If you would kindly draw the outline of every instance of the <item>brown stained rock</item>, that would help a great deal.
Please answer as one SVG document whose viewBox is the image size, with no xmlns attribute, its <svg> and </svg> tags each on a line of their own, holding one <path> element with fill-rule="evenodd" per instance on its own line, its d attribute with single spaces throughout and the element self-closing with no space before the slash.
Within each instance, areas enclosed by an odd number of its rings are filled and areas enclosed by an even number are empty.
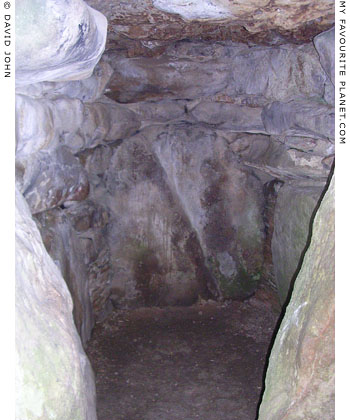
<svg viewBox="0 0 350 420">
<path fill-rule="evenodd" d="M 314 221 L 311 244 L 307 251 L 300 271 L 296 280 L 290 302 L 288 306 L 274 343 L 269 361 L 265 385 L 265 390 L 259 414 L 259 420 L 299 420 L 303 419 L 314 420 L 334 420 L 334 271 L 334 176 L 329 188 L 323 199 Z"/>
<path fill-rule="evenodd" d="M 110 298 L 121 305 L 128 302 L 152 304 L 183 304 L 193 302 L 199 295 L 203 297 L 212 294 L 216 296 L 242 298 L 254 293 L 261 270 L 263 233 L 262 212 L 262 184 L 236 162 L 225 140 L 217 135 L 213 129 L 182 123 L 167 126 L 161 125 L 148 127 L 122 144 L 111 147 L 113 154 L 110 159 L 106 148 L 97 148 L 86 158 L 85 163 L 92 187 L 91 196 L 109 208 L 111 216 L 108 226 L 108 235 L 114 274 L 112 283 L 107 287 L 114 291 Z"/>
<path fill-rule="evenodd" d="M 275 47 L 249 47 L 240 43 L 231 43 L 223 45 L 204 42 L 195 42 L 184 41 L 171 44 L 161 56 L 153 57 L 126 57 L 122 51 L 111 51 L 105 55 L 105 59 L 113 67 L 114 72 L 107 87 L 106 95 L 121 103 L 133 103 L 145 100 L 150 101 L 169 99 L 193 100 L 198 98 L 222 102 L 234 102 L 238 105 L 259 108 L 274 100 L 285 101 L 298 98 L 323 97 L 328 77 L 320 63 L 318 55 L 312 43 L 300 46 L 286 45 Z M 256 133 L 261 125 L 261 120 L 259 126 L 254 128 Z M 258 114 L 252 119 L 257 120 Z M 251 111 L 257 114 L 259 110 Z"/>
<path fill-rule="evenodd" d="M 187 218 L 167 184 L 166 176 L 157 159 L 147 144 L 151 142 L 151 136 L 146 143 L 143 136 L 135 136 L 114 150 L 108 170 L 104 175 L 105 187 L 103 195 L 100 184 L 93 188 L 92 195 L 98 194 L 110 210 L 111 218 L 109 222 L 107 236 L 109 244 L 114 276 L 108 288 L 110 291 L 110 299 L 118 305 L 125 303 L 157 305 L 191 304 L 198 298 L 198 294 L 207 297 L 208 274 L 205 270 L 204 258 L 197 239 Z M 89 157 L 87 164 L 92 161 Z"/>
<path fill-rule="evenodd" d="M 213 95 L 222 90 L 228 85 L 230 73 L 227 61 L 220 61 L 217 59 L 212 59 L 205 65 L 198 60 L 193 60 L 185 58 L 176 58 L 165 55 L 156 59 L 152 58 L 124 58 L 119 55 L 112 54 L 108 59 L 114 68 L 114 73 L 108 85 L 109 93 L 106 95 L 120 103 L 137 102 L 144 100 L 153 100 L 167 98 L 190 99 L 197 98 L 203 95 Z"/>
<path fill-rule="evenodd" d="M 179 1 L 166 1 L 138 0 L 128 1 L 112 0 L 108 2 L 101 0 L 87 0 L 88 4 L 103 13 L 109 21 L 107 49 L 123 46 L 133 56 L 137 55 L 158 54 L 158 42 L 172 42 L 183 39 L 190 39 L 214 41 L 229 41 L 270 45 L 280 44 L 289 42 L 296 43 L 308 42 L 317 34 L 331 27 L 334 21 L 334 2 L 330 0 L 321 0 L 316 2 L 309 0 L 295 0 L 291 1 L 277 0 L 272 1 L 262 0 L 252 2 L 242 1 L 214 1 L 190 2 L 184 7 L 179 7 Z M 219 8 L 224 7 L 224 13 L 219 14 L 207 13 L 206 8 L 209 2 Z M 188 10 L 197 2 L 195 13 Z"/>
</svg>

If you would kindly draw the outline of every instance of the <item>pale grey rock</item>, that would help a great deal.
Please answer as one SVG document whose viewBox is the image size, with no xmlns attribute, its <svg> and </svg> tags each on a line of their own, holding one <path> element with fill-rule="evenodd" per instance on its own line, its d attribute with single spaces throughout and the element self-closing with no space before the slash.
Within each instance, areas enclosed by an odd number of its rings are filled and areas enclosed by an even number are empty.
<svg viewBox="0 0 350 420">
<path fill-rule="evenodd" d="M 50 255 L 59 267 L 72 295 L 74 303 L 73 317 L 84 346 L 90 338 L 96 315 L 102 308 L 95 305 L 96 295 L 91 295 L 91 289 L 99 285 L 98 291 L 103 293 L 108 283 L 110 272 L 109 258 L 102 265 L 101 258 L 102 254 L 109 257 L 109 253 L 106 238 L 106 225 L 109 219 L 108 212 L 102 207 L 89 200 L 79 203 L 70 203 L 69 207 L 62 209 L 55 209 L 38 214 L 36 218 L 46 248 Z M 103 287 L 101 292 L 101 282 Z"/>
<path fill-rule="evenodd" d="M 326 181 L 334 159 L 334 144 L 327 140 L 288 136 L 275 136 L 257 135 L 242 133 L 234 133 L 230 137 L 226 134 L 223 134 L 230 145 L 230 148 L 241 163 L 253 170 L 256 176 L 264 183 L 276 178 L 286 182 L 296 182 L 299 184 L 304 181 L 311 185 L 325 186 Z"/>
<path fill-rule="evenodd" d="M 51 82 L 45 81 L 23 86 L 16 86 L 16 93 L 36 98 L 48 98 L 53 99 L 64 96 L 65 97 L 79 99 L 84 102 L 94 102 L 103 95 L 106 86 L 113 72 L 112 68 L 108 63 L 101 60 L 95 67 L 91 76 L 87 79 L 64 82 Z"/>
<path fill-rule="evenodd" d="M 322 201 L 313 223 L 311 243 L 306 253 L 299 273 L 296 279 L 292 295 L 282 322 L 275 340 L 269 360 L 265 383 L 265 389 L 258 416 L 258 420 L 305 420 L 331 420 L 335 419 L 334 406 L 334 392 L 335 360 L 334 333 L 335 328 L 334 275 L 335 270 L 334 263 L 335 256 L 334 219 L 335 208 L 334 197 L 334 176 L 328 190 Z"/>
<path fill-rule="evenodd" d="M 98 288 L 100 302 L 108 283 L 110 273 L 109 252 L 106 240 L 106 226 L 109 219 L 109 215 L 105 208 L 89 200 L 81 202 L 72 202 L 63 209 L 55 209 L 37 214 L 36 218 L 47 251 L 59 267 L 72 295 L 74 303 L 73 317 L 84 346 L 89 340 L 96 316 L 101 309 L 96 303 L 96 290 L 93 295 L 90 290 Z"/>
<path fill-rule="evenodd" d="M 254 47 L 243 51 L 233 57 L 231 65 L 232 66 L 231 81 L 224 93 L 234 97 L 243 94 L 254 96 L 261 95 L 270 100 L 284 101 L 301 97 L 323 97 L 324 86 L 327 76 L 320 64 L 318 56 L 312 44 L 306 44 L 301 46 L 285 45 L 278 47 Z"/>
<path fill-rule="evenodd" d="M 261 116 L 262 108 L 243 106 L 228 103 L 212 102 L 206 102 L 202 101 L 190 112 L 198 122 L 203 122 L 211 125 L 216 126 L 220 129 L 226 129 L 237 132 L 264 133 L 265 129 Z"/>
<path fill-rule="evenodd" d="M 325 83 L 325 89 L 324 98 L 326 102 L 334 106 L 335 104 L 335 87 L 334 89 L 335 81 L 335 28 L 330 29 L 330 30 L 323 32 L 315 37 L 313 41 L 315 47 L 319 55 L 321 64 L 328 76 L 328 77 Z"/>
<path fill-rule="evenodd" d="M 159 0 L 154 0 L 153 3 L 155 7 L 166 12 L 179 14 L 186 19 L 220 19 L 227 18 L 233 15 L 229 9 L 229 1 L 215 1 L 203 0 L 188 2 L 181 0 L 173 0 L 169 1 Z"/>
<path fill-rule="evenodd" d="M 271 246 L 275 280 L 281 304 L 285 303 L 292 282 L 302 255 L 302 253 L 307 244 L 310 228 L 310 220 L 322 191 L 322 188 L 302 188 L 295 185 L 284 185 L 280 190 L 278 194 L 274 215 L 274 229 Z"/>
<path fill-rule="evenodd" d="M 77 158 L 74 157 L 67 148 L 60 147 L 51 152 L 41 151 L 29 157 L 25 163 L 25 168 L 22 182 L 21 189 L 30 207 L 33 215 L 34 214 L 59 206 L 66 201 L 80 201 L 85 199 L 89 192 L 89 184 L 86 172 L 80 164 Z"/>
<path fill-rule="evenodd" d="M 326 157 L 334 154 L 335 150 L 335 146 L 333 142 L 323 139 L 319 139 L 307 137 L 287 136 L 280 137 L 278 136 L 272 136 L 272 139 L 286 145 L 288 148 L 298 150 L 298 151 L 308 153 L 313 156 L 319 156 Z"/>
<path fill-rule="evenodd" d="M 53 151 L 64 143 L 74 151 L 84 148 L 87 141 L 86 135 L 93 134 L 97 127 L 91 128 L 91 133 L 82 131 L 83 124 L 87 125 L 84 104 L 78 99 L 73 99 L 61 96 L 55 99 L 35 98 L 23 95 L 16 95 L 16 123 L 17 139 L 16 158 L 19 160 L 40 151 Z"/>
<path fill-rule="evenodd" d="M 327 103 L 333 106 L 335 106 L 335 89 L 333 84 L 328 78 L 325 84 L 325 90 L 323 98 L 325 101 Z"/>
<path fill-rule="evenodd" d="M 50 107 L 48 107 L 46 101 L 38 100 L 22 95 L 16 95 L 16 157 L 19 158 L 39 151 L 45 149 L 53 148 L 58 146 L 59 140 L 57 131 L 55 129 L 54 116 Z"/>
<path fill-rule="evenodd" d="M 186 119 L 186 114 L 188 113 L 189 101 L 179 100 L 161 100 L 163 101 L 149 102 L 139 102 L 127 104 L 127 108 L 133 111 L 137 116 L 140 121 L 142 121 L 142 128 L 147 125 L 158 123 L 162 123 L 171 122 L 178 120 L 182 120 Z"/>
<path fill-rule="evenodd" d="M 273 102 L 264 108 L 261 115 L 267 134 L 289 136 L 308 137 L 325 140 L 328 139 L 334 141 L 334 134 L 335 114 L 334 107 L 323 103 L 321 101 L 305 100 L 295 100 L 283 103 L 278 101 Z"/>
<path fill-rule="evenodd" d="M 44 81 L 64 81 L 84 79 L 91 76 L 93 70 L 104 50 L 107 30 L 107 20 L 102 14 L 89 7 L 81 0 L 45 0 L 41 2 L 34 0 L 19 0 L 16 9 L 16 85 L 21 86 Z"/>
<path fill-rule="evenodd" d="M 30 154 L 45 150 L 55 150 L 61 145 L 65 145 L 74 153 L 87 148 L 92 148 L 105 141 L 111 141 L 127 137 L 138 130 L 140 123 L 134 112 L 106 98 L 100 98 L 101 102 L 83 103 L 79 98 L 70 98 L 66 96 L 56 96 L 52 99 L 34 98 L 17 94 L 16 101 L 17 146 L 16 153 L 17 159 L 23 159 Z"/>
<path fill-rule="evenodd" d="M 94 377 L 90 364 L 83 350 L 80 339 L 73 322 L 72 312 L 73 306 L 70 294 L 59 270 L 45 250 L 39 231 L 31 217 L 29 208 L 21 194 L 17 190 L 16 195 L 16 420 L 36 420 L 47 418 L 58 420 L 74 419 L 79 420 L 96 420 L 95 390 Z"/>
<path fill-rule="evenodd" d="M 335 79 L 335 31 L 334 26 L 333 28 L 318 35 L 313 39 L 314 44 L 317 51 L 319 55 L 321 64 L 328 76 L 332 83 L 334 89 Z"/>
</svg>

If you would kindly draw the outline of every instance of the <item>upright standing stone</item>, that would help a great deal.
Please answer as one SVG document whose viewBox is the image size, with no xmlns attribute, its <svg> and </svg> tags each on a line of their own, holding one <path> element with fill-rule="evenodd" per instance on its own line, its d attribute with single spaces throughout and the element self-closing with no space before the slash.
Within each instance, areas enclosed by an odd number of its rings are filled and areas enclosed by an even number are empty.
<svg viewBox="0 0 350 420">
<path fill-rule="evenodd" d="M 44 419 L 61 420 L 96 420 L 95 389 L 93 373 L 73 322 L 72 311 L 72 300 L 61 274 L 45 249 L 37 227 L 32 219 L 29 208 L 22 195 L 17 190 L 16 197 L 16 420 L 40 420 Z"/>
<path fill-rule="evenodd" d="M 103 15 L 90 7 L 82 0 L 17 0 L 16 9 L 16 85 L 21 86 L 44 81 L 64 81 L 85 79 L 91 75 L 105 48 L 107 21 Z"/>
<path fill-rule="evenodd" d="M 316 215 L 313 227 L 312 241 L 306 255 L 300 272 L 296 280 L 292 296 L 275 341 L 271 354 L 265 382 L 266 386 L 259 414 L 259 420 L 334 420 L 334 285 L 334 275 L 335 271 L 334 256 L 334 177 Z"/>
</svg>

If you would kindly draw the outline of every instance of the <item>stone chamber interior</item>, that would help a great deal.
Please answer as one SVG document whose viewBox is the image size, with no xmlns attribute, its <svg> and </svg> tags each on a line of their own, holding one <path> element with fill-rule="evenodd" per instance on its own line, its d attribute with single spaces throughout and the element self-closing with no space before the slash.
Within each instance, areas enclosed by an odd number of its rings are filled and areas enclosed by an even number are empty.
<svg viewBox="0 0 350 420">
<path fill-rule="evenodd" d="M 40 5 L 33 0 L 25 7 L 19 2 L 16 11 L 16 419 L 98 420 L 229 420 L 334 420 L 334 28 L 333 1 L 291 1 L 289 7 L 282 1 L 150 1 L 46 0 Z"/>
</svg>

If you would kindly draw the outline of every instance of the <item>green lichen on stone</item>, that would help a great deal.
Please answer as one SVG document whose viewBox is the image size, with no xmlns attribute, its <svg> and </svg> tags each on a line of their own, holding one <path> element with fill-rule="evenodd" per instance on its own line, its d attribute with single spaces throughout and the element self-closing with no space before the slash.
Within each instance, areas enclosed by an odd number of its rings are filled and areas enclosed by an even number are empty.
<svg viewBox="0 0 350 420">
<path fill-rule="evenodd" d="M 33 350 L 27 354 L 25 350 L 25 345 L 18 344 L 17 348 L 21 355 L 21 387 L 23 391 L 17 405 L 18 414 L 23 415 L 29 420 L 63 419 L 67 414 L 73 416 L 77 420 L 84 420 L 85 416 L 82 408 L 84 387 L 79 377 L 79 368 L 75 363 L 76 352 L 67 352 L 62 343 L 66 337 L 59 322 L 52 321 L 49 326 L 44 319 L 47 314 L 36 313 L 33 319 L 27 320 L 17 319 L 17 326 L 21 331 L 25 330 L 29 336 L 26 343 Z M 68 386 L 73 392 L 63 401 L 57 397 L 66 393 Z"/>
<path fill-rule="evenodd" d="M 138 240 L 131 240 L 129 246 L 129 251 L 131 259 L 133 262 L 133 270 L 136 283 L 136 288 L 141 294 L 144 304 L 149 305 L 154 305 L 158 303 L 159 299 L 160 289 L 156 287 L 152 284 L 152 280 L 160 271 L 160 266 L 158 258 L 154 250 L 144 243 Z"/>
<path fill-rule="evenodd" d="M 256 289 L 261 276 L 260 272 L 256 272 L 249 274 L 245 268 L 241 264 L 235 273 L 230 276 L 226 276 L 222 274 L 219 268 L 219 263 L 216 258 L 211 256 L 207 260 L 208 265 L 210 270 L 216 281 L 219 286 L 221 293 L 224 298 L 228 298 L 239 299 L 244 298 L 252 294 Z"/>
<path fill-rule="evenodd" d="M 257 224 L 255 224 L 253 229 L 249 229 L 249 226 L 239 227 L 237 229 L 236 238 L 237 242 L 241 245 L 242 248 L 253 250 L 257 250 L 257 251 L 261 250 L 263 242 L 261 233 L 257 227 Z"/>
</svg>

